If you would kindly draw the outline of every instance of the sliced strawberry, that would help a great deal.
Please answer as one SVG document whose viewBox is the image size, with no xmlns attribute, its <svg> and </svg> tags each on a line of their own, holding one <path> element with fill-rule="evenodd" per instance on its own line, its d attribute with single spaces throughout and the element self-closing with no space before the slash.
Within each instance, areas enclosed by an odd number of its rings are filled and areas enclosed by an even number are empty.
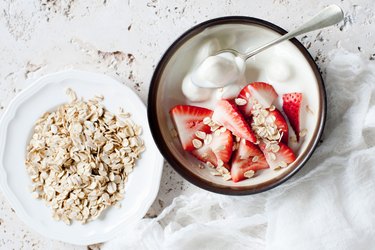
<svg viewBox="0 0 375 250">
<path fill-rule="evenodd" d="M 274 116 L 276 119 L 274 123 L 279 131 L 280 129 L 283 135 L 281 140 L 284 144 L 288 145 L 288 125 L 284 117 L 280 111 L 276 109 L 272 110 L 274 111 L 270 111 L 269 109 L 269 113 L 268 117 L 270 116 Z"/>
<path fill-rule="evenodd" d="M 207 143 L 203 143 L 203 145 L 201 148 L 190 151 L 197 159 L 206 163 L 207 161 L 211 163 L 217 167 L 219 159 L 224 162 L 224 166 L 228 168 L 228 162 L 230 161 L 233 149 L 233 137 L 230 131 L 226 129 L 226 131 L 219 134 L 213 133 L 206 136 L 212 136 L 212 140 Z"/>
<path fill-rule="evenodd" d="M 269 167 L 266 161 L 265 157 L 262 152 L 257 146 L 246 140 L 242 139 L 240 142 L 238 150 L 234 154 L 232 162 L 231 173 L 232 180 L 235 182 L 241 181 L 241 180 L 245 179 L 244 173 L 250 170 L 256 171 L 262 169 L 268 168 Z"/>
<path fill-rule="evenodd" d="M 244 118 L 237 108 L 236 104 L 231 100 L 221 100 L 217 102 L 217 103 L 212 116 L 212 120 L 217 123 L 225 127 L 229 130 L 235 135 L 239 137 L 243 138 L 252 142 L 256 142 L 256 138 L 253 132 Z"/>
<path fill-rule="evenodd" d="M 259 147 L 260 145 L 260 148 L 264 154 L 267 162 L 271 169 L 274 169 L 278 167 L 285 167 L 289 164 L 295 161 L 296 157 L 292 150 L 287 146 L 281 142 L 278 144 L 280 148 L 277 152 L 274 152 L 270 149 L 266 149 L 266 145 L 264 142 L 260 142 Z"/>
<path fill-rule="evenodd" d="M 180 141 L 184 150 L 190 151 L 195 149 L 191 141 L 195 138 L 195 132 L 199 131 L 208 132 L 210 131 L 210 127 L 202 123 L 205 117 L 211 117 L 213 112 L 210 110 L 205 108 L 187 105 L 178 105 L 170 110 L 170 114 L 177 130 Z"/>
<path fill-rule="evenodd" d="M 199 160 L 205 163 L 209 162 L 215 166 L 217 166 L 218 163 L 217 158 L 215 154 L 210 146 L 206 144 L 204 144 L 201 148 L 191 151 L 192 155 L 196 157 Z"/>
<path fill-rule="evenodd" d="M 222 160 L 224 163 L 228 163 L 231 157 L 233 149 L 233 138 L 232 133 L 228 130 L 226 130 L 226 131 L 219 134 L 220 135 L 213 134 L 213 138 L 211 143 L 209 145 L 214 153 L 218 159 Z"/>
<path fill-rule="evenodd" d="M 251 111 L 255 103 L 260 103 L 263 107 L 263 108 L 267 108 L 271 106 L 271 105 L 275 100 L 278 96 L 278 95 L 272 85 L 262 82 L 253 82 L 244 87 L 240 92 L 238 96 L 238 98 L 246 99 L 247 103 L 246 105 L 239 106 L 239 108 L 243 114 L 250 116 L 251 115 Z"/>
<path fill-rule="evenodd" d="M 299 141 L 300 125 L 300 109 L 302 101 L 302 93 L 288 93 L 283 95 L 283 109 L 292 127 L 296 134 L 297 141 Z"/>
</svg>

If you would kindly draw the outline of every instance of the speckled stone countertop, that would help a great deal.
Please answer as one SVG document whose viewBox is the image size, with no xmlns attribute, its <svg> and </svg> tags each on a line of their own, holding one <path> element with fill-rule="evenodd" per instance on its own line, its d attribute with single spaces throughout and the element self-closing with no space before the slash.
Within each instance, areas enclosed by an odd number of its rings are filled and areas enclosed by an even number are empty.
<svg viewBox="0 0 375 250">
<path fill-rule="evenodd" d="M 268 20 L 288 30 L 294 28 L 326 5 L 333 3 L 340 5 L 345 10 L 345 21 L 334 27 L 320 31 L 310 33 L 298 38 L 308 49 L 325 75 L 325 67 L 331 50 L 342 47 L 349 51 L 359 53 L 369 60 L 375 60 L 375 29 L 374 4 L 373 0 L 311 0 L 307 1 L 273 0 L 254 1 L 244 0 L 180 0 L 176 1 L 160 0 L 88 0 L 81 1 L 73 0 L 2 0 L 0 6 L 0 115 L 15 95 L 37 77 L 53 72 L 70 68 L 99 72 L 112 76 L 132 88 L 146 102 L 150 78 L 159 59 L 168 46 L 184 31 L 197 23 L 216 17 L 232 15 L 243 15 L 256 17 Z M 71 245 L 45 238 L 32 231 L 21 222 L 0 192 L 0 249 L 99 249 L 100 245 L 83 247 Z M 178 195 L 194 193 L 198 188 L 186 182 L 167 164 L 165 164 L 159 194 L 146 216 L 154 217 Z"/>
</svg>

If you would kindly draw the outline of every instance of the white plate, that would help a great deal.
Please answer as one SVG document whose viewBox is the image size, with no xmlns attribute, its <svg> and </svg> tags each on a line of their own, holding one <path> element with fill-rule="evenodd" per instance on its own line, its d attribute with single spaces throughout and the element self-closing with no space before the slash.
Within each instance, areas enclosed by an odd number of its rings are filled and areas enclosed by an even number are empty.
<svg viewBox="0 0 375 250">
<path fill-rule="evenodd" d="M 133 91 L 119 82 L 105 75 L 78 71 L 67 71 L 49 75 L 41 78 L 19 94 L 9 105 L 0 122 L 0 186 L 17 214 L 27 225 L 46 237 L 74 244 L 83 245 L 92 244 L 106 241 L 120 234 L 124 228 L 136 222 L 144 216 L 156 197 L 159 187 L 163 164 L 163 159 L 155 145 L 149 129 L 145 105 Z M 26 171 L 24 163 L 26 147 L 33 130 L 34 123 L 44 112 L 54 110 L 57 106 L 69 101 L 64 91 L 68 88 L 72 88 L 78 96 L 87 99 L 102 93 L 105 99 L 103 103 L 109 111 L 117 113 L 120 106 L 131 113 L 133 121 L 143 127 L 142 137 L 145 142 L 146 150 L 136 164 L 134 171 L 130 175 L 126 187 L 125 197 L 121 202 L 121 208 L 110 207 L 96 220 L 83 225 L 75 223 L 69 226 L 64 223 L 53 220 L 50 208 L 45 205 L 43 201 L 34 199 L 28 189 L 31 181 Z"/>
</svg>

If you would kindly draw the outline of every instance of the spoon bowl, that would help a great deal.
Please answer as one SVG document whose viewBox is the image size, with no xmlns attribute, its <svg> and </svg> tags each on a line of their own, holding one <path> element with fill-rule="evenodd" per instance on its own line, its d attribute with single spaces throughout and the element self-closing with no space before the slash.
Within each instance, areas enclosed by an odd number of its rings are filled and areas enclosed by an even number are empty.
<svg viewBox="0 0 375 250">
<path fill-rule="evenodd" d="M 336 5 L 329 5 L 318 13 L 308 21 L 296 29 L 287 33 L 280 37 L 262 46 L 247 53 L 242 53 L 234 49 L 230 48 L 223 49 L 217 52 L 215 55 L 205 59 L 197 68 L 196 70 L 201 70 L 201 67 L 205 64 L 208 59 L 212 60 L 212 57 L 218 57 L 226 53 L 230 53 L 234 55 L 234 57 L 244 61 L 245 62 L 251 57 L 269 48 L 282 42 L 293 38 L 296 36 L 300 35 L 334 25 L 341 21 L 344 16 L 342 9 Z M 237 79 L 232 80 L 225 83 L 212 81 L 209 82 L 204 79 L 193 78 L 192 81 L 195 85 L 204 88 L 217 88 L 227 86 L 237 82 L 238 79 L 243 76 L 239 74 Z M 245 63 L 242 64 L 239 63 L 238 72 L 244 72 L 245 68 L 240 67 L 246 67 Z M 217 79 L 224 79 L 226 72 L 225 70 L 221 70 L 221 75 L 216 76 Z M 211 63 L 212 67 L 217 66 Z"/>
</svg>

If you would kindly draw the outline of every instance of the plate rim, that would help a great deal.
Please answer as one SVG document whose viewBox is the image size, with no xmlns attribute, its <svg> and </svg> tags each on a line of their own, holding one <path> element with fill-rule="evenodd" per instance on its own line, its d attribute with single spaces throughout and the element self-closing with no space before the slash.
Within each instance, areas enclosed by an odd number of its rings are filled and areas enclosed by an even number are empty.
<svg viewBox="0 0 375 250">
<path fill-rule="evenodd" d="M 150 85 L 147 110 L 150 128 L 154 140 L 162 155 L 173 168 L 177 172 L 186 180 L 195 185 L 206 190 L 216 193 L 228 195 L 248 195 L 260 193 L 274 188 L 288 180 L 298 172 L 306 163 L 310 158 L 318 145 L 323 132 L 326 120 L 327 110 L 327 96 L 324 81 L 320 72 L 319 68 L 306 48 L 295 38 L 289 40 L 302 54 L 312 70 L 317 81 L 318 88 L 321 95 L 319 99 L 320 102 L 319 109 L 320 116 L 318 118 L 317 127 L 314 132 L 312 139 L 309 143 L 308 149 L 303 152 L 304 157 L 295 168 L 290 171 L 286 172 L 283 176 L 279 176 L 263 183 L 252 189 L 244 189 L 247 187 L 230 187 L 215 184 L 196 175 L 185 168 L 169 150 L 162 135 L 157 116 L 157 93 L 159 85 L 158 83 L 162 75 L 162 72 L 174 54 L 187 40 L 208 28 L 214 26 L 228 24 L 235 24 L 256 25 L 264 27 L 276 32 L 283 36 L 287 31 L 272 23 L 258 18 L 246 16 L 226 16 L 208 20 L 200 23 L 187 30 L 181 35 L 170 45 L 161 58 L 158 63 L 151 80 Z"/>
<path fill-rule="evenodd" d="M 19 200 L 13 192 L 7 183 L 7 174 L 3 165 L 3 159 L 9 123 L 12 121 L 17 110 L 24 101 L 32 97 L 41 89 L 47 86 L 57 80 L 61 81 L 67 78 L 74 78 L 79 81 L 90 75 L 106 81 L 110 81 L 132 93 L 135 100 L 140 103 L 142 107 L 147 113 L 146 106 L 138 95 L 130 88 L 114 78 L 107 75 L 95 72 L 71 69 L 68 69 L 44 75 L 32 81 L 32 83 L 20 92 L 9 102 L 0 119 L 0 189 L 14 210 L 18 218 L 26 224 L 30 228 L 45 237 L 56 240 L 76 245 L 86 245 L 95 244 L 107 241 L 114 238 L 119 235 L 138 220 L 142 219 L 155 200 L 157 196 L 160 186 L 164 162 L 164 160 L 153 139 L 151 143 L 155 143 L 155 167 L 160 169 L 155 169 L 156 176 L 153 179 L 154 181 L 144 202 L 133 216 L 131 220 L 122 223 L 108 232 L 84 238 L 71 238 L 59 237 L 45 229 L 34 226 L 32 222 L 32 218 L 27 213 L 25 208 L 20 204 Z M 147 125 L 144 129 L 150 129 Z"/>
</svg>

